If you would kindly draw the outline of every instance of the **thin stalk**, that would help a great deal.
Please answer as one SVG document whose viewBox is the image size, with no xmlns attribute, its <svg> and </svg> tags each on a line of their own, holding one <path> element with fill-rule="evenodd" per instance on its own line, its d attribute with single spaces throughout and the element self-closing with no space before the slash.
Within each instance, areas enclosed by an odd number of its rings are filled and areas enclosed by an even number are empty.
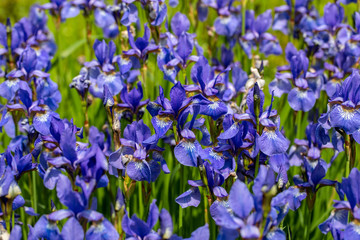
<svg viewBox="0 0 360 240">
<path fill-rule="evenodd" d="M 173 126 L 173 128 L 174 138 L 177 145 L 179 142 L 179 138 L 177 128 L 175 123 Z"/>
<path fill-rule="evenodd" d="M 88 104 L 87 95 L 86 93 L 84 99 L 82 99 L 82 108 L 84 115 L 85 120 L 84 121 L 84 125 L 85 135 L 88 136 L 89 130 L 89 123 L 88 108 Z"/>
<path fill-rule="evenodd" d="M 11 231 L 11 218 L 13 214 L 12 207 L 13 199 L 9 199 L 7 203 L 5 204 L 6 205 L 2 204 L 2 207 L 4 207 L 4 212 L 6 225 L 6 229 L 9 234 Z M 13 216 L 13 220 L 14 222 L 14 218 Z"/>
<path fill-rule="evenodd" d="M 216 131 L 214 130 L 216 130 L 215 127 L 215 123 L 213 119 L 211 118 L 213 117 L 208 116 L 209 122 L 210 132 L 212 143 L 215 145 L 217 141 Z"/>
<path fill-rule="evenodd" d="M 138 193 L 139 209 L 139 213 L 141 218 L 144 218 L 144 207 L 142 187 L 142 182 L 137 182 Z"/>
<path fill-rule="evenodd" d="M 92 56 L 93 50 L 91 42 L 91 38 L 92 32 L 91 23 L 90 14 L 86 12 L 84 13 L 86 24 L 86 35 L 87 47 L 88 51 L 90 51 L 88 55 L 88 60 L 91 60 Z"/>
<path fill-rule="evenodd" d="M 21 209 L 20 207 L 21 215 L 20 213 L 21 222 L 24 224 L 26 224 L 25 219 L 25 214 L 26 216 L 25 211 L 23 207 Z M 26 228 L 24 227 L 22 227 L 22 232 L 23 236 L 27 236 Z"/>
<path fill-rule="evenodd" d="M 241 8 L 242 12 L 242 35 L 246 34 L 245 33 L 245 28 L 246 12 L 246 8 L 247 0 L 242 0 L 242 4 Z"/>
<path fill-rule="evenodd" d="M 350 144 L 351 154 L 351 158 L 350 160 L 352 168 L 356 167 L 355 166 L 356 154 L 356 142 L 352 136 L 350 136 Z"/>
<path fill-rule="evenodd" d="M 299 112 L 296 112 L 296 137 L 297 139 L 301 139 L 301 125 L 303 112 L 301 111 L 297 111 Z"/>
<path fill-rule="evenodd" d="M 11 215 L 6 214 L 5 216 L 6 228 L 7 231 L 10 235 L 11 231 L 11 226 L 10 219 Z"/>
<path fill-rule="evenodd" d="M 37 209 L 37 204 L 38 198 L 37 191 L 36 176 L 36 172 L 34 171 L 32 171 L 32 187 L 33 203 L 33 208 L 36 213 L 38 212 Z"/>
<path fill-rule="evenodd" d="M 150 96 L 149 91 L 150 91 L 147 86 L 146 77 L 146 72 L 147 68 L 146 64 L 143 64 L 141 68 L 140 67 L 141 78 L 142 76 L 142 81 L 144 92 L 144 99 L 146 99 L 150 98 Z"/>
<path fill-rule="evenodd" d="M 12 211 L 11 218 L 12 224 L 12 228 L 14 228 L 15 224 L 15 213 L 16 212 Z"/>
<path fill-rule="evenodd" d="M 205 222 L 208 223 L 209 223 L 208 208 L 212 203 L 213 202 L 211 189 L 210 188 L 208 184 L 208 181 L 205 168 L 204 165 L 200 165 L 199 168 L 201 179 L 205 187 L 206 191 L 206 199 L 204 204 L 204 208 Z"/>
<path fill-rule="evenodd" d="M 7 34 L 8 55 L 8 68 L 10 69 L 7 69 L 9 73 L 14 67 L 14 64 L 12 56 L 11 46 L 12 38 L 12 29 L 9 17 L 7 20 L 6 32 Z"/>
<path fill-rule="evenodd" d="M 345 146 L 346 160 L 346 176 L 344 177 L 348 177 L 351 170 L 354 166 L 355 162 L 355 155 L 353 151 L 354 149 L 355 148 L 350 145 L 355 145 L 350 142 L 353 141 L 350 135 L 346 134 L 345 135 Z"/>
<path fill-rule="evenodd" d="M 305 232 L 304 230 L 305 238 L 303 239 L 310 239 L 311 226 L 312 220 L 312 212 L 313 210 L 306 206 L 305 208 L 306 210 L 306 217 Z"/>
<path fill-rule="evenodd" d="M 206 195 L 208 194 L 205 194 L 204 197 L 204 211 L 205 215 L 204 213 L 205 223 L 208 224 L 209 224 L 209 219 L 208 208 L 209 208 L 208 204 L 208 200 Z"/>
<path fill-rule="evenodd" d="M 311 190 L 307 190 L 306 204 L 305 206 L 306 212 L 306 216 L 305 235 L 305 239 L 309 239 L 311 231 L 312 219 L 313 211 L 316 199 L 316 192 L 314 192 Z"/>
<path fill-rule="evenodd" d="M 61 90 L 62 84 L 60 81 L 61 81 L 61 72 L 62 74 L 61 68 L 62 70 L 61 61 L 61 28 L 60 30 L 61 24 L 60 17 L 58 17 L 55 21 L 56 30 L 55 33 L 55 40 L 57 47 L 57 62 L 58 66 L 56 67 L 57 81 L 59 89 L 60 90 Z"/>
<path fill-rule="evenodd" d="M 179 226 L 178 231 L 180 236 L 184 235 L 183 234 L 183 209 L 179 204 Z M 184 166 L 181 165 L 180 168 L 180 185 L 181 193 L 184 192 L 184 178 L 185 180 Z"/>
</svg>

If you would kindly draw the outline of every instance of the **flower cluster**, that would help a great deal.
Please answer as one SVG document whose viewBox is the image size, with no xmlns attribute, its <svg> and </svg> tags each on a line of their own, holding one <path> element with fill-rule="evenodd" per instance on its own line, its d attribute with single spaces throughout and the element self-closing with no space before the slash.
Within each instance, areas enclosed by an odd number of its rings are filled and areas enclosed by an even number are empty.
<svg viewBox="0 0 360 240">
<path fill-rule="evenodd" d="M 43 5 L 33 4 L 28 15 L 15 23 L 9 18 L 5 24 L 0 24 L 0 150 L 0 239 L 99 239 L 158 240 L 256 239 L 319 238 L 326 234 L 336 239 L 360 239 L 360 175 L 356 155 L 360 142 L 360 11 L 348 12 L 357 0 L 337 0 L 322 6 L 308 0 L 289 1 L 265 10 L 261 1 L 198 0 L 194 4 L 170 0 L 168 5 L 162 0 L 127 0 L 110 2 L 101 0 L 51 0 Z M 62 54 L 63 30 L 73 29 L 72 22 L 79 22 L 84 30 L 66 51 L 72 53 Z M 83 44 L 84 49 L 76 64 L 63 56 L 75 55 Z M 72 116 L 67 107 L 75 109 L 79 114 Z M 67 74 L 64 66 L 72 68 Z"/>
</svg>

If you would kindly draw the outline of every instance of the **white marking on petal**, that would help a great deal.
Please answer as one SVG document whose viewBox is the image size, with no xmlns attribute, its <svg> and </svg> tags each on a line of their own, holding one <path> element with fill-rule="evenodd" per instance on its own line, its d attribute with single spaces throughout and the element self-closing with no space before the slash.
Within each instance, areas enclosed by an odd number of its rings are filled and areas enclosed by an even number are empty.
<svg viewBox="0 0 360 240">
<path fill-rule="evenodd" d="M 214 102 L 214 103 L 208 105 L 208 108 L 211 110 L 215 110 L 219 107 L 219 103 L 218 102 Z"/>
<path fill-rule="evenodd" d="M 144 164 L 141 162 L 135 162 L 135 166 L 136 170 L 140 170 L 144 168 Z"/>
<path fill-rule="evenodd" d="M 305 91 L 300 91 L 302 90 L 298 91 L 297 96 L 297 97 L 301 99 L 309 97 L 307 95 L 307 92 Z"/>
<path fill-rule="evenodd" d="M 277 136 L 275 131 L 273 130 L 266 129 L 268 130 L 265 132 L 264 131 L 264 135 L 265 133 L 268 139 L 272 139 L 273 140 L 278 138 L 278 136 Z"/>
<path fill-rule="evenodd" d="M 218 154 L 218 153 L 213 151 L 213 149 L 211 149 L 209 153 L 209 155 L 213 158 L 217 160 L 221 160 L 222 159 L 220 154 Z"/>
<path fill-rule="evenodd" d="M 182 146 L 186 149 L 184 150 L 191 151 L 189 152 L 195 151 L 195 144 L 194 144 L 190 142 L 182 142 Z"/>
<path fill-rule="evenodd" d="M 47 113 L 43 114 L 40 114 L 36 116 L 36 119 L 41 122 L 46 122 L 48 119 L 50 115 L 48 111 Z"/>
<path fill-rule="evenodd" d="M 8 87 L 10 87 L 14 86 L 18 84 L 19 80 L 7 80 L 9 81 L 5 81 L 5 82 Z"/>
<path fill-rule="evenodd" d="M 156 122 L 157 126 L 159 126 L 161 128 L 166 128 L 169 124 L 170 123 L 164 120 L 162 120 L 158 118 L 156 118 Z"/>
<path fill-rule="evenodd" d="M 360 226 L 353 223 L 349 223 L 353 226 L 353 230 L 359 235 L 360 235 Z"/>
<path fill-rule="evenodd" d="M 340 112 L 340 116 L 345 120 L 350 120 L 355 116 L 355 112 L 350 110 L 344 109 L 342 107 L 342 111 Z"/>
</svg>

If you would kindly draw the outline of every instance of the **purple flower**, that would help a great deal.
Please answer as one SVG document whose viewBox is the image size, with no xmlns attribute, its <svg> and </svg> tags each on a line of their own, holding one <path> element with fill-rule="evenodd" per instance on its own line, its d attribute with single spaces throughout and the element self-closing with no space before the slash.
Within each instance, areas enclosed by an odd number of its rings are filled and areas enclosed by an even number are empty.
<svg viewBox="0 0 360 240">
<path fill-rule="evenodd" d="M 259 46 L 260 51 L 267 55 L 276 54 L 274 55 L 279 55 L 283 52 L 276 37 L 266 32 L 271 26 L 272 21 L 271 10 L 268 10 L 261 14 L 255 19 L 254 12 L 252 11 L 247 11 L 245 19 L 246 19 L 246 31 L 240 39 L 240 44 L 243 49 L 248 56 L 248 57 L 252 57 L 251 49 Z"/>
<path fill-rule="evenodd" d="M 149 53 L 155 52 L 158 51 L 159 47 L 149 41 L 150 37 L 150 30 L 147 25 L 148 24 L 144 24 L 144 33 L 143 37 L 140 37 L 135 40 L 131 32 L 129 26 L 128 29 L 129 43 L 131 47 L 131 49 L 123 52 L 123 55 L 128 57 L 133 56 L 134 56 L 143 61 L 147 59 Z"/>
<path fill-rule="evenodd" d="M 61 21 L 65 21 L 68 18 L 76 17 L 79 14 L 80 10 L 78 7 L 79 6 L 74 5 L 73 3 L 66 0 L 51 0 L 50 3 L 43 4 L 41 7 L 44 9 L 50 10 L 50 14 L 60 17 Z"/>
<path fill-rule="evenodd" d="M 149 103 L 149 99 L 142 101 L 141 101 L 143 97 L 143 91 L 141 82 L 139 81 L 137 84 L 137 88 L 135 87 L 129 91 L 127 88 L 123 88 L 120 96 L 123 103 L 120 103 L 116 106 L 122 109 L 126 109 L 130 111 L 132 115 L 133 115 L 137 116 L 137 120 L 140 120 L 139 116 L 141 116 L 140 111 Z"/>
<path fill-rule="evenodd" d="M 107 38 L 115 38 L 119 33 L 119 26 L 118 26 L 115 18 L 112 13 L 103 9 L 97 8 L 96 8 L 94 12 L 95 20 L 96 25 L 101 28 L 102 28 L 104 35 Z"/>
<path fill-rule="evenodd" d="M 109 160 L 109 164 L 115 168 L 120 169 L 125 169 L 128 176 L 132 179 L 138 181 L 145 181 L 152 182 L 156 180 L 160 173 L 161 169 L 159 163 L 160 162 L 164 172 L 169 173 L 165 160 L 161 155 L 162 149 L 156 146 L 156 144 L 148 144 L 144 141 L 151 137 L 151 132 L 148 126 L 144 124 L 142 120 L 138 122 L 134 122 L 126 127 L 124 131 L 124 138 L 120 138 L 121 147 L 110 155 Z"/>
<path fill-rule="evenodd" d="M 101 71 L 108 72 L 113 71 L 115 68 L 113 64 L 114 62 L 114 55 L 116 51 L 116 47 L 113 41 L 110 41 L 107 45 L 105 41 L 106 40 L 100 41 L 96 39 L 94 43 L 93 47 L 97 61 L 95 60 L 85 63 L 85 66 L 88 68 L 98 66 L 103 70 Z"/>
<path fill-rule="evenodd" d="M 19 78 L 23 77 L 26 81 L 30 82 L 33 77 L 37 77 L 44 78 L 49 77 L 49 74 L 41 71 L 37 65 L 38 59 L 36 52 L 34 49 L 28 46 L 23 50 L 17 63 L 17 69 L 10 72 L 7 76 L 9 78 Z"/>
<path fill-rule="evenodd" d="M 130 219 L 127 214 L 125 214 L 122 220 L 122 228 L 126 234 L 127 239 L 160 239 L 160 236 L 154 231 L 151 229 L 154 227 L 158 220 L 159 216 L 159 210 L 155 203 L 156 203 L 156 200 L 152 200 L 154 201 L 151 203 L 147 221 L 145 222 L 137 217 L 135 213 Z"/>
<path fill-rule="evenodd" d="M 165 18 L 167 14 L 167 6 L 164 2 L 163 0 L 141 0 L 142 5 L 145 7 L 148 12 L 149 20 L 151 21 L 151 25 L 154 26 L 160 26 L 165 19 Z"/>
<path fill-rule="evenodd" d="M 360 87 L 360 77 L 358 72 L 354 71 L 349 77 L 345 79 L 341 86 L 337 87 L 336 91 L 330 100 L 331 108 L 328 114 L 330 122 L 331 127 L 338 127 L 344 130 L 348 134 L 352 134 L 360 128 L 360 113 L 358 109 L 357 110 L 357 105 L 360 101 L 359 94 L 358 94 Z"/>
<path fill-rule="evenodd" d="M 344 10 L 342 6 L 339 5 L 341 4 L 335 3 L 327 3 L 324 8 L 324 21 L 331 31 L 333 31 L 334 27 L 337 27 L 342 21 L 344 17 Z"/>
</svg>

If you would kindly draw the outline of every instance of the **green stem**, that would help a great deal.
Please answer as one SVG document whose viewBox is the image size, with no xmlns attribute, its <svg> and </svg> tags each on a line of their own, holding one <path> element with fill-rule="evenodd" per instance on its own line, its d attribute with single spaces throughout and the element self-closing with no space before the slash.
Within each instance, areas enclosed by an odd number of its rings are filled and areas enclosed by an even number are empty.
<svg viewBox="0 0 360 240">
<path fill-rule="evenodd" d="M 204 165 L 200 165 L 202 166 L 199 166 L 200 176 L 201 174 L 201 179 L 205 187 L 206 191 L 206 199 L 204 204 L 204 208 L 205 222 L 208 223 L 209 223 L 208 208 L 212 203 L 212 201 L 213 201 L 211 192 L 210 188 L 208 184 L 208 181 L 205 168 Z"/>
<path fill-rule="evenodd" d="M 179 226 L 178 231 L 180 236 L 184 235 L 183 234 L 183 209 L 179 204 Z M 180 178 L 180 185 L 181 193 L 184 192 L 184 185 L 185 175 L 184 166 L 181 165 L 180 168 L 180 173 L 181 171 Z"/>
<path fill-rule="evenodd" d="M 5 205 L 5 209 L 3 210 L 4 212 L 6 224 L 6 228 L 8 233 L 12 232 L 11 231 L 11 218 L 13 214 L 12 207 L 13 199 L 9 199 Z M 14 223 L 14 215 L 12 219 L 13 221 Z"/>
<path fill-rule="evenodd" d="M 211 118 L 213 117 L 208 116 L 209 121 L 209 125 L 211 138 L 213 145 L 215 145 L 217 141 L 217 139 L 215 129 L 215 123 L 213 119 Z"/>
<path fill-rule="evenodd" d="M 10 19 L 8 19 L 6 31 L 7 35 L 8 54 L 8 68 L 9 73 L 14 67 L 14 64 L 12 56 L 11 48 L 12 36 L 12 30 L 11 26 Z"/>
<path fill-rule="evenodd" d="M 247 0 L 242 0 L 242 4 L 241 8 L 242 12 L 242 35 L 245 35 L 245 28 L 246 12 L 246 8 Z"/>
<path fill-rule="evenodd" d="M 345 137 L 345 150 L 347 163 L 346 166 L 346 177 L 348 177 L 351 170 L 354 166 L 355 162 L 355 158 L 353 150 L 355 150 L 352 143 L 353 140 L 350 135 L 346 134 Z"/>
<path fill-rule="evenodd" d="M 142 185 L 141 187 L 142 183 L 143 182 L 138 181 L 140 182 L 137 182 L 138 193 L 139 209 L 140 218 L 144 218 L 144 205 L 143 198 Z"/>
<path fill-rule="evenodd" d="M 11 226 L 10 221 L 10 216 L 7 216 L 5 217 L 6 221 L 6 229 L 9 234 L 11 233 L 11 228 L 10 230 Z"/>
<path fill-rule="evenodd" d="M 90 51 L 88 55 L 88 60 L 91 60 L 92 56 L 93 50 L 91 42 L 91 33 L 92 35 L 91 23 L 90 14 L 88 13 L 83 14 L 85 15 L 86 27 L 86 35 L 87 47 L 88 51 Z"/>
<path fill-rule="evenodd" d="M 57 47 L 57 61 L 58 66 L 56 67 L 57 81 L 59 89 L 60 91 L 61 89 L 62 84 L 61 81 L 61 76 L 62 70 L 61 72 L 62 67 L 61 62 L 61 31 L 60 27 L 61 25 L 60 18 L 57 18 L 55 21 L 56 30 L 55 33 L 55 40 Z"/>
<path fill-rule="evenodd" d="M 82 108 L 84 115 L 84 124 L 85 136 L 88 136 L 89 130 L 89 123 L 88 108 L 88 104 L 87 95 L 86 93 L 84 99 L 82 99 Z"/>
<path fill-rule="evenodd" d="M 302 136 L 301 129 L 302 116 L 303 112 L 301 111 L 297 111 L 299 112 L 296 112 L 296 137 L 297 139 L 301 139 Z"/>
<path fill-rule="evenodd" d="M 180 143 L 179 142 L 179 138 L 177 129 L 176 124 L 177 126 L 176 122 L 173 126 L 173 131 L 176 144 Z"/>
<path fill-rule="evenodd" d="M 206 195 L 204 195 L 204 213 L 205 223 L 208 224 L 209 224 L 209 220 L 208 209 L 209 208 L 208 205 L 208 200 Z"/>
<path fill-rule="evenodd" d="M 142 79 L 142 83 L 144 91 L 144 99 L 146 99 L 150 98 L 150 93 L 149 95 L 150 88 L 149 90 L 147 85 L 146 78 L 146 73 L 147 67 L 145 63 L 144 63 L 140 69 Z"/>
<path fill-rule="evenodd" d="M 13 210 L 11 216 L 12 224 L 12 228 L 14 228 L 15 224 L 15 213 Z"/>
<path fill-rule="evenodd" d="M 32 187 L 33 203 L 33 208 L 36 213 L 38 212 L 37 209 L 37 196 L 38 198 L 37 191 L 36 176 L 36 172 L 34 171 L 32 171 Z"/>
<path fill-rule="evenodd" d="M 25 219 L 25 215 L 26 217 L 25 211 L 23 207 L 20 208 L 21 214 L 20 213 L 21 221 L 23 224 L 26 224 Z M 23 236 L 27 236 L 26 228 L 24 227 L 22 227 L 22 232 Z"/>
</svg>

